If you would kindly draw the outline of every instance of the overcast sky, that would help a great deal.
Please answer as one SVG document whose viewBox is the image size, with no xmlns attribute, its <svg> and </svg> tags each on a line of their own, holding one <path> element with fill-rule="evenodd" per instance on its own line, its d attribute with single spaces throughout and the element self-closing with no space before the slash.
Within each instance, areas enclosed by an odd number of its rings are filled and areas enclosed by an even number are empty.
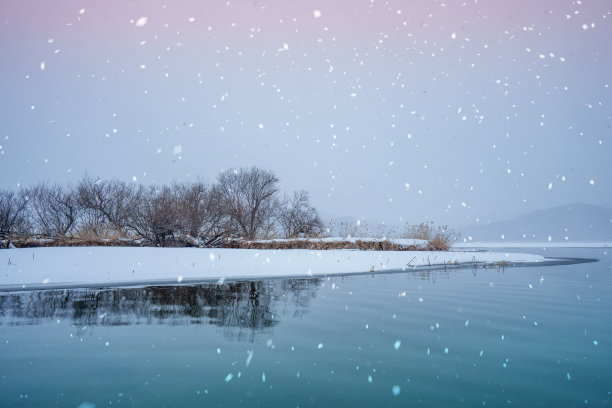
<svg viewBox="0 0 612 408">
<path fill-rule="evenodd" d="M 3 0 L 0 6 L 0 187 L 14 189 L 41 181 L 75 183 L 83 174 L 146 183 L 164 183 L 201 178 L 212 180 L 221 169 L 254 165 L 275 171 L 284 190 L 306 189 L 323 215 L 362 217 L 371 220 L 419 222 L 428 219 L 454 226 L 507 218 L 538 209 L 579 201 L 607 206 L 612 202 L 612 45 L 612 4 L 609 0 L 401 1 L 359 0 L 130 1 L 120 0 L 90 1 Z"/>
</svg>

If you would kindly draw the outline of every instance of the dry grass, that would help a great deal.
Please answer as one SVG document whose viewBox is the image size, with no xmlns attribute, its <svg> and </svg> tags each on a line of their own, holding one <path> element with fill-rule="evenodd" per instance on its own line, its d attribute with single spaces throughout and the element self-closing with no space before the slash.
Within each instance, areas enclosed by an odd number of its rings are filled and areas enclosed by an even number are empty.
<svg viewBox="0 0 612 408">
<path fill-rule="evenodd" d="M 414 225 L 407 224 L 404 232 L 403 237 L 407 238 L 422 239 L 428 241 L 427 250 L 438 251 L 448 251 L 452 244 L 453 238 L 457 238 L 458 234 L 452 229 L 445 225 L 441 226 L 437 226 L 432 222 L 426 222 Z"/>
<path fill-rule="evenodd" d="M 371 250 L 390 251 L 423 250 L 423 247 L 413 246 L 404 246 L 383 240 L 377 241 L 368 241 L 356 240 L 355 242 L 341 241 L 328 242 L 312 240 L 267 241 L 269 242 L 231 240 L 224 242 L 222 247 L 227 248 L 254 249 L 271 249 L 275 250 L 292 249 L 324 250 L 343 249 Z"/>
<path fill-rule="evenodd" d="M 433 238 L 426 247 L 418 246 L 405 246 L 382 239 L 378 241 L 369 241 L 357 240 L 353 242 L 347 241 L 335 241 L 305 240 L 301 239 L 281 241 L 249 241 L 232 239 L 223 241 L 219 248 L 225 248 L 271 250 L 303 249 L 312 250 L 331 250 L 344 249 L 386 251 L 445 251 L 449 249 L 448 243 L 441 239 Z M 149 246 L 141 240 L 127 238 L 109 237 L 103 237 L 91 235 L 74 237 L 59 237 L 48 239 L 38 238 L 16 239 L 10 242 L 17 248 L 48 247 L 81 247 L 85 246 L 124 247 L 140 247 Z M 180 247 L 195 246 L 192 242 L 176 241 L 173 246 Z"/>
<path fill-rule="evenodd" d="M 127 238 L 127 235 L 123 232 L 109 227 L 104 225 L 85 225 L 77 230 L 74 234 L 71 234 L 71 237 L 88 240 L 107 239 Z"/>
<path fill-rule="evenodd" d="M 48 247 L 81 247 L 85 246 L 124 247 L 136 247 L 145 246 L 139 237 L 129 237 L 120 231 L 104 226 L 85 226 L 69 236 L 46 237 L 42 236 L 30 237 L 22 237 L 10 241 L 17 248 Z"/>
<path fill-rule="evenodd" d="M 429 240 L 426 249 L 432 251 L 448 251 L 450 248 L 450 244 L 448 239 L 445 239 L 439 236 L 435 236 L 435 237 Z"/>
<path fill-rule="evenodd" d="M 32 238 L 12 240 L 11 243 L 17 248 L 50 247 L 79 247 L 90 246 L 121 247 L 132 247 L 143 246 L 138 242 L 133 240 L 116 238 L 110 238 L 90 237 L 86 238 L 76 237 L 57 237 L 50 239 L 44 239 Z"/>
</svg>

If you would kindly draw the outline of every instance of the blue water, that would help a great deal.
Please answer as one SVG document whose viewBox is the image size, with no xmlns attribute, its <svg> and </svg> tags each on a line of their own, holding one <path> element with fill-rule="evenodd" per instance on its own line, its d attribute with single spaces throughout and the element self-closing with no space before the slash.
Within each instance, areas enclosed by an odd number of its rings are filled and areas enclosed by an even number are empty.
<svg viewBox="0 0 612 408">
<path fill-rule="evenodd" d="M 239 406 L 292 407 L 421 406 L 425 407 L 524 406 L 537 407 L 612 406 L 612 258 L 606 248 L 594 249 L 517 250 L 553 256 L 597 258 L 599 262 L 557 266 L 451 270 L 311 279 L 272 280 L 189 286 L 64 290 L 0 293 L 0 407 L 172 407 L 176 406 L 229 407 Z"/>
</svg>

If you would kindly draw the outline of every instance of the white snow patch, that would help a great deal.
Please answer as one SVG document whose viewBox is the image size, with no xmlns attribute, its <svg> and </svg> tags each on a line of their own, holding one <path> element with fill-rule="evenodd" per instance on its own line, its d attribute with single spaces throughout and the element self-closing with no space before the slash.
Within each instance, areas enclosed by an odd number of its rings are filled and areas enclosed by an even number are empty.
<svg viewBox="0 0 612 408">
<path fill-rule="evenodd" d="M 177 276 L 182 276 L 182 282 L 205 280 L 222 282 L 226 279 L 256 279 L 270 277 L 284 277 L 307 276 L 315 276 L 372 272 L 373 265 L 379 265 L 374 269 L 379 270 L 383 256 L 385 270 L 404 270 L 415 267 L 469 263 L 517 262 L 536 263 L 544 261 L 544 257 L 532 254 L 480 252 L 389 251 L 329 250 L 322 251 L 298 249 L 284 250 L 216 249 L 214 254 L 208 250 L 196 248 L 110 247 L 43 247 L 0 251 L 0 287 L 54 287 L 102 284 L 123 285 L 162 282 L 177 282 Z M 271 262 L 261 262 L 257 254 L 262 257 Z"/>
<path fill-rule="evenodd" d="M 468 243 L 457 243 L 453 244 L 453 248 L 472 248 L 470 249 L 479 248 L 558 248 L 607 248 L 612 247 L 612 242 L 470 242 Z"/>
</svg>

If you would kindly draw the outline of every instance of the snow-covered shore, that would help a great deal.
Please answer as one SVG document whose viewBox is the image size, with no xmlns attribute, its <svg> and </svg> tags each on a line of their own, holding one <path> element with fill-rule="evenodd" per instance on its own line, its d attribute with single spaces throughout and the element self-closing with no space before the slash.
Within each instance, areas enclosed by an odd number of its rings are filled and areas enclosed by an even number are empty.
<svg viewBox="0 0 612 408">
<path fill-rule="evenodd" d="M 276 277 L 298 277 L 405 270 L 422 267 L 445 266 L 456 266 L 460 264 L 491 264 L 499 262 L 529 264 L 543 262 L 547 259 L 537 255 L 509 253 L 473 252 L 384 251 L 328 250 L 324 251 L 302 250 L 201 249 L 193 248 L 76 247 L 46 247 L 0 250 L 0 290 L 14 290 L 90 286 L 129 286 L 133 285 L 181 283 L 230 279 L 254 279 Z"/>
<path fill-rule="evenodd" d="M 612 242 L 608 241 L 601 242 L 460 242 L 452 244 L 452 248 L 457 249 L 495 248 L 607 248 L 612 247 Z"/>
</svg>

